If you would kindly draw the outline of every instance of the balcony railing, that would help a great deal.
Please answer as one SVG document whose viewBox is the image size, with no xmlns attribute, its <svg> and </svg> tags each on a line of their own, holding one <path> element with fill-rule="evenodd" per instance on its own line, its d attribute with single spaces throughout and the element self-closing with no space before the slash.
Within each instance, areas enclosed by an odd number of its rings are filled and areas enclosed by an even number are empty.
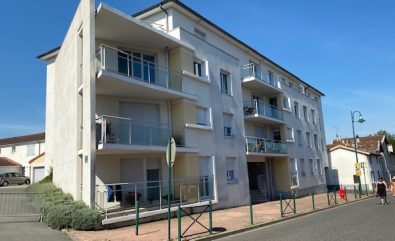
<svg viewBox="0 0 395 241">
<path fill-rule="evenodd" d="M 167 125 L 150 124 L 138 125 L 140 124 L 135 124 L 131 118 L 127 118 L 112 116 L 104 115 L 96 120 L 99 129 L 98 132 L 100 134 L 99 139 L 99 143 L 104 143 L 123 144 L 134 145 L 157 146 L 165 146 L 169 139 L 171 132 Z"/>
<path fill-rule="evenodd" d="M 157 65 L 153 60 L 151 61 L 130 53 L 105 45 L 100 45 L 96 53 L 98 70 L 102 69 L 120 74 L 134 79 L 173 90 L 182 91 L 182 77 L 181 73 L 169 70 L 170 69 Z"/>
<path fill-rule="evenodd" d="M 263 102 L 256 100 L 252 101 L 244 102 L 244 114 L 245 116 L 252 115 L 256 115 L 254 114 L 265 116 L 283 121 L 284 120 L 284 116 L 283 111 L 274 106 L 265 104 Z"/>
<path fill-rule="evenodd" d="M 261 138 L 248 136 L 244 139 L 246 140 L 246 146 L 247 152 L 254 153 L 272 153 L 283 154 L 287 154 L 287 151 L 286 144 L 282 143 L 278 141 Z"/>
<path fill-rule="evenodd" d="M 244 78 L 254 77 L 259 80 L 276 88 L 281 88 L 281 86 L 278 80 L 278 78 L 264 71 L 258 66 L 252 63 L 241 66 L 241 77 Z"/>
<path fill-rule="evenodd" d="M 157 180 L 155 181 L 151 181 L 127 183 L 117 183 L 100 185 L 96 186 L 96 206 L 105 213 L 105 218 L 112 215 L 116 214 L 115 212 L 126 209 L 130 213 L 134 213 L 134 208 L 137 201 L 139 202 L 140 210 L 141 213 L 163 209 L 167 208 L 169 191 L 168 184 L 168 180 Z M 173 208 L 179 205 L 186 205 L 215 199 L 214 192 L 214 176 L 212 175 L 203 176 L 184 179 L 174 179 L 171 186 L 170 204 Z"/>
</svg>

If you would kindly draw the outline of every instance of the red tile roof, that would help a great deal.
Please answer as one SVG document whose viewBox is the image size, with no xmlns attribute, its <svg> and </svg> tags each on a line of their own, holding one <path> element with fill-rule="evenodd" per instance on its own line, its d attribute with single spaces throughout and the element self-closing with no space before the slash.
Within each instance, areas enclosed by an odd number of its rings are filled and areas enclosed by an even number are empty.
<svg viewBox="0 0 395 241">
<path fill-rule="evenodd" d="M 358 150 L 359 150 L 371 153 L 380 153 L 381 142 L 385 136 L 383 135 L 372 135 L 374 136 L 359 137 L 357 140 L 357 146 Z M 333 140 L 332 144 L 327 145 L 328 150 L 335 147 L 339 145 L 342 145 L 348 147 L 354 147 L 353 144 L 353 138 L 344 138 L 337 140 Z"/>
<path fill-rule="evenodd" d="M 30 164 L 39 158 L 45 155 L 45 152 L 44 152 L 40 154 L 30 160 L 29 161 L 28 163 Z"/>
<path fill-rule="evenodd" d="M 0 166 L 20 166 L 22 165 L 6 157 L 0 157 Z"/>
<path fill-rule="evenodd" d="M 22 136 L 12 137 L 8 138 L 0 139 L 0 145 L 5 145 L 21 143 L 36 141 L 45 140 L 45 134 L 44 132 L 42 133 L 35 134 Z"/>
</svg>

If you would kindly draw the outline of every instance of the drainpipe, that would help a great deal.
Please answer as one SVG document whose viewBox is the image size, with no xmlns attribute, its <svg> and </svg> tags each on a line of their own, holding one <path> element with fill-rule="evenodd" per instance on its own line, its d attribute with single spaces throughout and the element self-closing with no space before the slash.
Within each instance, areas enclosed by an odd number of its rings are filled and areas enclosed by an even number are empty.
<svg viewBox="0 0 395 241">
<path fill-rule="evenodd" d="M 163 4 L 160 4 L 159 6 L 161 10 L 165 13 L 166 17 L 166 32 L 170 31 L 169 30 L 169 26 L 168 28 L 169 23 L 168 18 L 168 12 L 163 8 Z"/>
</svg>

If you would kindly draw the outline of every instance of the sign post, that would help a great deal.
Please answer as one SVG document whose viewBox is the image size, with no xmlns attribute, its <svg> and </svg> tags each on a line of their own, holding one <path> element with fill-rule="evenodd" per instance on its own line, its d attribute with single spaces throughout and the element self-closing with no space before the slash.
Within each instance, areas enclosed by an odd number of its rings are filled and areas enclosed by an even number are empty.
<svg viewBox="0 0 395 241">
<path fill-rule="evenodd" d="M 170 137 L 169 140 L 167 147 L 166 156 L 167 163 L 168 167 L 168 193 L 167 197 L 168 205 L 168 212 L 167 216 L 168 222 L 168 240 L 171 240 L 171 234 L 170 236 L 171 228 L 171 211 L 170 213 L 171 206 L 171 202 L 172 190 L 171 185 L 172 171 L 172 167 L 174 164 L 175 157 L 176 151 L 176 147 L 174 138 Z"/>
</svg>

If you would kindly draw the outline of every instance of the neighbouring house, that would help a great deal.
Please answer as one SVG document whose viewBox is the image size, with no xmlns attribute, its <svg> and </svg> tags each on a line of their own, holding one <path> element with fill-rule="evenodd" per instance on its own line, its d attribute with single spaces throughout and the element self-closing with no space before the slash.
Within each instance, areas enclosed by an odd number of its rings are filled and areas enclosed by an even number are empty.
<svg viewBox="0 0 395 241">
<path fill-rule="evenodd" d="M 171 0 L 163 1 L 132 16 L 103 3 L 96 5 L 94 0 L 81 0 L 61 46 L 37 56 L 47 64 L 46 113 L 46 166 L 53 168 L 53 180 L 56 185 L 91 207 L 103 210 L 106 214 L 103 224 L 134 220 L 134 210 L 129 210 L 127 214 L 117 215 L 117 211 L 129 208 L 138 201 L 144 209 L 144 216 L 166 213 L 167 198 L 172 200 L 171 210 L 176 211 L 176 204 L 203 205 L 212 200 L 216 208 L 225 208 L 247 204 L 250 196 L 256 203 L 277 198 L 280 192 L 302 194 L 326 191 L 325 175 L 323 166 L 327 161 L 321 99 L 323 93 L 224 30 L 179 1 Z M 170 135 L 174 137 L 177 149 L 173 172 L 168 174 L 165 153 Z M 174 181 L 168 186 L 169 176 Z"/>
<path fill-rule="evenodd" d="M 0 139 L 0 157 L 6 157 L 20 164 L 22 168 L 20 171 L 23 175 L 30 177 L 32 182 L 35 182 L 41 180 L 45 174 L 45 167 L 43 162 L 41 165 L 32 166 L 30 161 L 37 158 L 44 158 L 45 144 L 45 133 L 39 133 L 37 134 L 25 135 Z"/>
<path fill-rule="evenodd" d="M 362 185 L 366 184 L 370 191 L 374 188 L 378 178 L 383 177 L 388 182 L 390 181 L 393 165 L 391 159 L 393 155 L 392 151 L 392 147 L 388 142 L 385 136 L 381 135 L 374 135 L 372 136 L 361 137 L 357 138 L 357 144 L 358 162 L 364 163 L 365 168 L 362 168 L 360 177 Z M 355 166 L 356 158 L 354 146 L 354 142 L 352 138 L 344 138 L 342 139 L 334 140 L 333 143 L 327 146 L 328 152 L 328 158 L 329 164 L 326 170 L 327 183 L 329 186 L 350 185 L 354 184 L 354 176 L 356 172 Z"/>
<path fill-rule="evenodd" d="M 0 174 L 10 172 L 15 172 L 22 173 L 23 168 L 22 165 L 6 157 L 0 157 Z"/>
</svg>

